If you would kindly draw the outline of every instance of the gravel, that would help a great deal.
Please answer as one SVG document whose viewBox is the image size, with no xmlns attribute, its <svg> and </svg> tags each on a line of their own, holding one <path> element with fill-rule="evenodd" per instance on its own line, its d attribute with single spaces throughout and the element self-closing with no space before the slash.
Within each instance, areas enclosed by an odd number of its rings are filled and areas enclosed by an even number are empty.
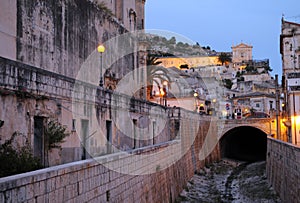
<svg viewBox="0 0 300 203">
<path fill-rule="evenodd" d="M 208 202 L 241 203 L 239 202 L 248 203 L 277 203 L 281 202 L 279 198 L 271 187 L 268 185 L 265 171 L 265 161 L 261 162 L 249 163 L 230 160 L 222 160 L 221 162 L 215 163 L 203 169 L 190 180 L 185 188 L 175 202 L 181 202 L 185 203 L 194 202 Z"/>
</svg>

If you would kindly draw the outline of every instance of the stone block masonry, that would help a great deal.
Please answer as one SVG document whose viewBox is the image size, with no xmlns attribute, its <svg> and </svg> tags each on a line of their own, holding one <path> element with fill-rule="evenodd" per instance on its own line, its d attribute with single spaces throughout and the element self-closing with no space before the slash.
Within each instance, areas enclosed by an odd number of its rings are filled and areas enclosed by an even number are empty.
<svg viewBox="0 0 300 203">
<path fill-rule="evenodd" d="M 202 129 L 198 132 L 193 144 L 185 153 L 181 155 L 184 145 L 190 138 L 188 134 L 184 134 L 181 130 L 181 139 L 142 148 L 126 152 L 122 152 L 108 155 L 93 159 L 75 162 L 8 177 L 0 179 L 0 202 L 173 202 L 196 171 L 208 163 L 219 159 L 218 144 L 206 160 L 199 161 L 198 154 L 206 134 L 209 124 L 204 122 L 201 124 Z M 182 157 L 178 159 L 173 158 L 178 156 Z M 167 167 L 165 164 L 170 161 Z M 168 148 L 172 150 L 164 150 Z"/>
<path fill-rule="evenodd" d="M 300 202 L 299 196 L 300 194 L 300 147 L 288 143 L 273 139 L 274 138 L 268 138 L 267 163 L 267 176 L 269 182 L 275 190 L 280 196 L 281 200 L 284 202 L 288 202 L 295 203 Z"/>
</svg>

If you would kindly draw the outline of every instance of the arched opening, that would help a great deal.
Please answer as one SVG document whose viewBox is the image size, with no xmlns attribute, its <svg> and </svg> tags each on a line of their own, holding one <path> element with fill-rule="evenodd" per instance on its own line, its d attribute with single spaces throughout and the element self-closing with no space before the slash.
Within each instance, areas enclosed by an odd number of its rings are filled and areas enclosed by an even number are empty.
<svg viewBox="0 0 300 203">
<path fill-rule="evenodd" d="M 266 159 L 267 143 L 267 135 L 262 131 L 256 128 L 247 126 L 238 127 L 233 129 L 229 131 L 221 138 L 220 142 L 221 154 L 222 158 L 227 158 L 239 160 L 244 161 L 260 161 Z"/>
</svg>

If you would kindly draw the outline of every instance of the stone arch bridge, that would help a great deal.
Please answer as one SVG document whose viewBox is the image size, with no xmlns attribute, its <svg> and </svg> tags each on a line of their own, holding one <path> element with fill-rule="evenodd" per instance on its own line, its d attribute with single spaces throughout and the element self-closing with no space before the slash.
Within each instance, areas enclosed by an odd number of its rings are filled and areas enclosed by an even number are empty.
<svg viewBox="0 0 300 203">
<path fill-rule="evenodd" d="M 219 128 L 220 132 L 219 135 L 221 135 L 221 137 L 230 131 L 236 128 L 241 127 L 250 127 L 255 128 L 262 131 L 263 132 L 267 135 L 275 135 L 276 133 L 276 123 L 275 118 L 252 118 L 250 119 L 242 119 L 228 120 L 224 120 L 223 125 L 220 125 Z"/>
<path fill-rule="evenodd" d="M 221 155 L 222 158 L 229 158 L 248 161 L 266 160 L 267 142 L 267 136 L 270 135 L 272 136 L 276 134 L 276 123 L 275 119 L 271 118 L 251 118 L 253 119 L 229 120 L 225 120 L 218 125 L 219 131 L 219 143 Z"/>
</svg>

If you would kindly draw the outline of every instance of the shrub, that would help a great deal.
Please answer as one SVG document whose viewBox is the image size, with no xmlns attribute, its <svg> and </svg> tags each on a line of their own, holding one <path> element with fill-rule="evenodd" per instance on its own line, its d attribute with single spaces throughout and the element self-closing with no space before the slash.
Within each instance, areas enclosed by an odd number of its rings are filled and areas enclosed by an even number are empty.
<svg viewBox="0 0 300 203">
<path fill-rule="evenodd" d="M 61 143 L 63 142 L 64 138 L 70 135 L 66 130 L 66 127 L 54 120 L 49 120 L 47 124 L 47 126 L 45 130 L 45 136 L 47 140 L 48 138 L 48 149 L 55 148 L 59 148 Z"/>
<path fill-rule="evenodd" d="M 33 156 L 31 148 L 27 140 L 25 146 L 19 147 L 14 146 L 13 143 L 15 139 L 17 136 L 21 136 L 19 133 L 15 132 L 10 139 L 6 141 L 2 144 L 0 144 L 0 177 L 3 177 L 17 174 L 35 170 L 42 168 L 42 165 L 40 164 L 40 160 Z"/>
</svg>

